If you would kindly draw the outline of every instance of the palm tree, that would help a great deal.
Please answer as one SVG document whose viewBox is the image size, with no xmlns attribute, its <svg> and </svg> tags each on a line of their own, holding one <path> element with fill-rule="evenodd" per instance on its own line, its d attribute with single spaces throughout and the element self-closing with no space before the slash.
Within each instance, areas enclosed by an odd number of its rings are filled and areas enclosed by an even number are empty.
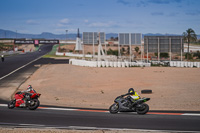
<svg viewBox="0 0 200 133">
<path fill-rule="evenodd" d="M 135 50 L 138 54 L 139 48 L 139 47 L 135 47 Z"/>
<path fill-rule="evenodd" d="M 197 39 L 197 35 L 196 35 L 194 30 L 190 28 L 187 30 L 185 31 L 187 32 L 183 32 L 184 40 L 184 41 L 188 43 L 188 55 L 189 53 L 189 46 L 191 41 L 196 41 Z"/>
</svg>

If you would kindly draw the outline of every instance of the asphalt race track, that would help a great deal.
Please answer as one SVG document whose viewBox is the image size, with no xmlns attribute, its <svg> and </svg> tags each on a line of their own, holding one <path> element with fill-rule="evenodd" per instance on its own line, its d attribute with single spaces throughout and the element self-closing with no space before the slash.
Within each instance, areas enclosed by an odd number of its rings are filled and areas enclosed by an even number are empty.
<svg viewBox="0 0 200 133">
<path fill-rule="evenodd" d="M 43 45 L 40 47 L 41 51 L 42 52 L 37 51 L 29 53 L 16 55 L 15 56 L 5 57 L 5 61 L 3 62 L 0 61 L 0 77 L 2 77 L 13 71 L 22 66 L 30 62 L 51 51 L 53 45 Z"/>
<path fill-rule="evenodd" d="M 14 128 L 12 127 L 21 128 L 45 128 L 68 129 L 103 129 L 107 130 L 114 129 L 123 130 L 121 129 L 130 130 L 154 130 L 165 131 L 172 132 L 170 131 L 185 132 L 200 132 L 200 112 L 180 113 L 181 112 L 171 113 L 162 112 L 158 113 L 150 112 L 149 114 L 143 115 L 138 115 L 135 113 L 125 113 L 111 114 L 106 110 L 81 109 L 77 109 L 62 107 L 50 107 L 42 105 L 36 110 L 29 110 L 24 108 L 20 108 L 8 109 L 6 105 L 7 101 L 0 101 L 0 127 L 5 127 Z M 28 71 L 32 73 L 39 68 L 34 65 L 51 63 L 53 64 L 68 63 L 68 60 L 56 60 L 48 58 L 43 58 L 37 59 L 41 56 L 47 53 L 52 49 L 52 45 L 44 45 L 41 47 L 42 51 L 41 52 L 37 51 L 32 53 L 29 53 L 22 55 L 7 57 L 3 63 L 0 63 L 0 79 L 0 86 L 9 82 L 14 79 L 23 78 L 23 73 Z M 9 73 L 30 62 L 31 63 L 22 68 L 15 72 L 9 75 Z M 2 78 L 6 75 L 8 75 L 4 78 Z M 31 62 L 36 59 L 38 60 Z"/>
<path fill-rule="evenodd" d="M 34 111 L 22 108 L 8 109 L 5 104 L 4 106 L 0 106 L 0 127 L 12 127 L 23 128 L 21 127 L 28 128 L 45 128 L 68 129 L 122 129 L 126 129 L 155 130 L 170 131 L 191 132 L 200 131 L 200 125 L 199 127 L 200 119 L 200 115 L 164 115 L 154 114 L 138 115 L 135 113 L 125 113 L 111 114 L 106 111 L 100 111 L 84 110 L 74 111 L 73 109 L 67 108 L 58 109 L 52 108 L 46 109 L 40 108 Z"/>
</svg>

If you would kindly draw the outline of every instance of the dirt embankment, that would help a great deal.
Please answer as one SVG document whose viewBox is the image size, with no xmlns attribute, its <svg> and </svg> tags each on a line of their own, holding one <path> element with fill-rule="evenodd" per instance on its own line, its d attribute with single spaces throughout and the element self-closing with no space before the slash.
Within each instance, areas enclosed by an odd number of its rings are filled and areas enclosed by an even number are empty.
<svg viewBox="0 0 200 133">
<path fill-rule="evenodd" d="M 151 110 L 185 110 L 200 111 L 200 84 L 199 80 L 200 74 L 200 69 L 196 68 L 180 68 L 158 67 L 148 67 L 142 68 L 138 67 L 128 68 L 94 68 L 75 66 L 70 65 L 66 64 L 62 64 L 58 65 L 44 65 L 31 76 L 19 89 L 25 89 L 30 83 L 36 90 L 36 91 L 42 94 L 40 100 L 42 105 L 53 105 L 73 107 L 99 108 L 108 109 L 113 102 L 114 98 L 119 95 L 126 93 L 129 88 L 132 87 L 138 92 L 141 97 L 149 97 L 152 99 L 148 102 Z M 150 89 L 154 92 L 151 94 L 141 94 L 141 90 Z"/>
</svg>

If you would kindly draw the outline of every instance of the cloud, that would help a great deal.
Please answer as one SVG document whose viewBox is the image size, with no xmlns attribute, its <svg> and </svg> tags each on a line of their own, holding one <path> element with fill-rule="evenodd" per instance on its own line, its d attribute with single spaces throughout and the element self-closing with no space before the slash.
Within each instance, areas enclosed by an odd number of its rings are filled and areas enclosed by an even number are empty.
<svg viewBox="0 0 200 133">
<path fill-rule="evenodd" d="M 54 32 L 61 34 L 66 34 L 66 30 L 68 30 L 67 34 L 72 33 L 77 33 L 77 29 L 68 29 L 62 28 L 58 28 L 53 30 L 56 31 Z"/>
<path fill-rule="evenodd" d="M 156 16 L 161 16 L 165 14 L 162 12 L 154 12 L 152 13 L 151 14 L 151 15 Z"/>
<path fill-rule="evenodd" d="M 27 19 L 26 24 L 33 25 L 37 25 L 41 23 L 35 20 L 28 20 Z"/>
<path fill-rule="evenodd" d="M 66 18 L 62 19 L 61 19 L 57 25 L 59 27 L 64 27 L 68 26 L 68 25 L 70 22 L 70 20 Z"/>
<path fill-rule="evenodd" d="M 146 2 L 156 4 L 165 4 L 176 3 L 180 3 L 184 0 L 149 0 Z"/>
<path fill-rule="evenodd" d="M 84 22 L 87 23 L 90 21 L 86 19 L 85 18 Z"/>
<path fill-rule="evenodd" d="M 117 0 L 117 4 L 118 3 L 122 4 L 126 6 L 135 5 L 138 7 L 142 6 L 146 6 L 150 4 L 165 4 L 178 3 L 182 3 L 183 0 L 133 0 L 135 1 L 131 0 Z"/>
<path fill-rule="evenodd" d="M 111 21 L 107 22 L 97 22 L 91 23 L 87 26 L 92 27 L 113 27 L 117 26 L 117 24 Z"/>
<path fill-rule="evenodd" d="M 69 23 L 69 19 L 65 18 L 65 19 L 60 20 L 60 23 L 64 24 L 68 24 Z"/>
<path fill-rule="evenodd" d="M 130 2 L 129 2 L 126 0 L 117 0 L 117 3 L 123 4 L 124 5 L 128 5 L 132 3 Z"/>
</svg>

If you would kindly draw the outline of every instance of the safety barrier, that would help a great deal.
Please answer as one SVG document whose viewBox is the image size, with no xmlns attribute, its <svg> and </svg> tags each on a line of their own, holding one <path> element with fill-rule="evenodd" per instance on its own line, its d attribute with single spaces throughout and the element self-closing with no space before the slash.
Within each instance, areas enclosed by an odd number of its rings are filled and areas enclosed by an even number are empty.
<svg viewBox="0 0 200 133">
<path fill-rule="evenodd" d="M 136 62 L 120 62 L 104 61 L 92 61 L 82 60 L 74 59 L 70 59 L 69 62 L 70 64 L 79 66 L 92 67 L 130 67 L 135 66 L 146 67 L 150 67 L 151 65 L 150 63 Z"/>
<path fill-rule="evenodd" d="M 179 61 L 171 61 L 170 64 L 171 67 L 192 67 L 190 68 L 195 67 L 200 68 L 200 62 L 193 62 Z"/>
<path fill-rule="evenodd" d="M 85 57 L 83 56 L 90 58 L 92 58 L 92 55 L 86 54 L 85 55 L 81 54 L 75 54 L 67 52 L 63 53 L 64 52 L 56 52 L 56 55 L 63 56 L 76 57 Z"/>
</svg>

